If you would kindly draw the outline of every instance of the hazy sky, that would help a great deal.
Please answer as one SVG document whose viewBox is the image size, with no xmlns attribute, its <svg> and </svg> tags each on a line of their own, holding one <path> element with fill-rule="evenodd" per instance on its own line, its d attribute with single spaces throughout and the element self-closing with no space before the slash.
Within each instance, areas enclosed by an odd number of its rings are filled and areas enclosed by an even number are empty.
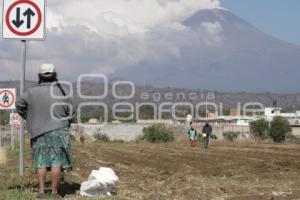
<svg viewBox="0 0 300 200">
<path fill-rule="evenodd" d="M 217 48 L 222 46 L 225 37 L 221 23 L 217 21 L 202 21 L 197 30 L 186 27 L 182 22 L 198 11 L 224 7 L 253 24 L 262 30 L 281 39 L 299 44 L 300 26 L 298 19 L 300 19 L 300 0 L 86 0 L 82 1 L 74 0 L 48 0 L 47 5 L 46 19 L 47 35 L 45 42 L 30 42 L 28 46 L 27 79 L 36 79 L 37 68 L 43 63 L 53 63 L 64 79 L 72 80 L 84 73 L 97 73 L 112 74 L 119 70 L 126 69 L 133 66 L 139 65 L 144 62 L 163 63 L 170 59 L 181 59 L 181 49 L 192 47 L 196 41 L 206 48 Z M 22 46 L 19 41 L 8 41 L 0 40 L 0 80 L 19 79 L 20 58 Z M 2 4 L 0 4 L 0 14 L 2 11 Z"/>
<path fill-rule="evenodd" d="M 100 73 L 113 74 L 116 70 L 136 64 L 143 60 L 151 59 L 154 62 L 159 62 L 169 55 L 178 55 L 178 44 L 182 41 L 170 41 L 166 35 L 170 32 L 186 33 L 188 29 L 182 25 L 182 21 L 196 12 L 202 9 L 210 9 L 219 8 L 220 4 L 218 0 L 213 1 L 209 0 L 92 0 L 86 0 L 82 1 L 74 0 L 49 0 L 47 3 L 46 20 L 47 34 L 45 42 L 30 42 L 28 46 L 28 66 L 27 73 L 29 79 L 35 78 L 39 66 L 43 63 L 48 62 L 53 63 L 64 76 L 63 78 L 72 79 L 80 74 L 87 73 Z M 22 43 L 18 42 L 0 40 L 0 80 L 15 79 L 19 78 L 18 70 L 20 65 L 19 57 Z M 204 39 L 210 41 L 218 41 L 220 26 L 216 23 L 205 23 L 200 28 L 203 33 Z M 0 14 L 2 9 L 2 5 L 0 5 Z"/>
<path fill-rule="evenodd" d="M 300 45 L 300 0 L 221 0 L 221 5 L 244 19 L 248 21 L 263 31 L 282 40 L 288 41 L 288 42 Z"/>
</svg>

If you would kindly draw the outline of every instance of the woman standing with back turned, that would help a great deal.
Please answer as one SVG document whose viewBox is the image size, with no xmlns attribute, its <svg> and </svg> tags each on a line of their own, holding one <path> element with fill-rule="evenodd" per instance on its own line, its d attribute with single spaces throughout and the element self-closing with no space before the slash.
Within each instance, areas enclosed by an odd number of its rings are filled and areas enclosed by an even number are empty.
<svg viewBox="0 0 300 200">
<path fill-rule="evenodd" d="M 36 197 L 39 198 L 47 198 L 45 191 L 45 182 L 47 171 L 51 171 L 51 181 L 52 197 L 56 198 L 60 198 L 58 194 L 58 188 L 61 172 L 72 168 L 69 128 L 70 121 L 74 114 L 70 99 L 66 95 L 65 91 L 57 80 L 57 75 L 54 66 L 51 64 L 43 64 L 40 68 L 38 76 L 39 76 L 39 82 L 38 86 L 31 88 L 18 98 L 16 104 L 17 111 L 26 121 L 28 130 L 30 134 L 31 144 L 31 150 L 33 166 L 37 173 L 39 184 L 39 192 Z"/>
</svg>

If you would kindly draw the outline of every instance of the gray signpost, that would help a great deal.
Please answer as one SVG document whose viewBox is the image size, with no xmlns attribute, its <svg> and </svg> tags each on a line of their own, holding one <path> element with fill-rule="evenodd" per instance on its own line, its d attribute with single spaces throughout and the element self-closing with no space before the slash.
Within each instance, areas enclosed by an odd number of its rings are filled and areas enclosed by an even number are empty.
<svg viewBox="0 0 300 200">
<path fill-rule="evenodd" d="M 20 130 L 19 138 L 20 146 L 20 153 L 19 157 L 20 161 L 19 160 L 20 164 L 19 170 L 20 176 L 24 176 L 24 153 L 25 139 L 24 134 L 25 124 L 23 119 L 21 119 Z M 27 44 L 26 40 L 22 40 L 23 45 L 22 64 L 21 74 L 20 83 L 20 95 L 22 95 L 24 93 L 25 89 L 25 82 L 26 64 L 27 45 Z"/>
<path fill-rule="evenodd" d="M 12 124 L 11 127 L 11 149 L 14 150 L 15 142 L 14 130 L 14 126 Z"/>
<path fill-rule="evenodd" d="M 20 95 L 24 94 L 25 88 L 25 82 L 26 62 L 27 40 L 45 40 L 45 0 L 32 0 L 28 1 L 20 0 L 15 0 L 9 1 L 3 0 L 3 29 L 2 33 L 3 35 L 3 39 L 20 40 L 23 46 L 22 59 L 22 64 L 20 82 Z M 25 125 L 24 120 L 21 119 L 20 132 L 19 136 L 20 138 L 20 164 L 19 162 L 20 170 L 20 176 L 24 176 L 24 146 L 25 142 L 24 131 Z"/>
</svg>

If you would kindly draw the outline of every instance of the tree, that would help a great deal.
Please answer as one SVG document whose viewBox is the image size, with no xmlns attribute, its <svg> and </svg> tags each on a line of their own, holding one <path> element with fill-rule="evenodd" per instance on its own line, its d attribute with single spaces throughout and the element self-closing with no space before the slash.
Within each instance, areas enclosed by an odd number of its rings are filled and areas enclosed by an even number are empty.
<svg viewBox="0 0 300 200">
<path fill-rule="evenodd" d="M 286 135 L 286 134 L 291 132 L 292 131 L 289 123 L 285 118 L 278 116 L 274 118 L 271 123 L 270 133 L 270 137 L 272 138 L 274 142 L 280 142 L 285 141 Z"/>
<path fill-rule="evenodd" d="M 259 119 L 250 123 L 250 132 L 253 137 L 254 135 L 254 138 L 262 139 L 262 140 L 266 139 L 269 135 L 270 126 L 268 121 L 267 120 L 262 118 L 263 119 Z"/>
</svg>

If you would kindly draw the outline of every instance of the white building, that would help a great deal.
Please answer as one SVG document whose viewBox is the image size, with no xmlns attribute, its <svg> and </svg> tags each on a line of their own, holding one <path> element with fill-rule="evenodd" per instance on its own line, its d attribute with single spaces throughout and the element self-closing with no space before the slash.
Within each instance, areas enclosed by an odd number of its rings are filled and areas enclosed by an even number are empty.
<svg viewBox="0 0 300 200">
<path fill-rule="evenodd" d="M 281 114 L 281 112 L 282 108 L 276 107 L 266 107 L 265 110 L 265 117 L 266 117 L 268 121 L 272 121 L 274 117 L 282 115 Z"/>
<path fill-rule="evenodd" d="M 265 109 L 265 116 L 268 121 L 272 121 L 274 117 L 279 116 L 285 118 L 289 121 L 292 126 L 299 126 L 300 124 L 300 111 L 296 111 L 295 113 L 281 113 L 281 111 L 282 109 L 278 107 L 268 107 L 266 108 Z"/>
</svg>

